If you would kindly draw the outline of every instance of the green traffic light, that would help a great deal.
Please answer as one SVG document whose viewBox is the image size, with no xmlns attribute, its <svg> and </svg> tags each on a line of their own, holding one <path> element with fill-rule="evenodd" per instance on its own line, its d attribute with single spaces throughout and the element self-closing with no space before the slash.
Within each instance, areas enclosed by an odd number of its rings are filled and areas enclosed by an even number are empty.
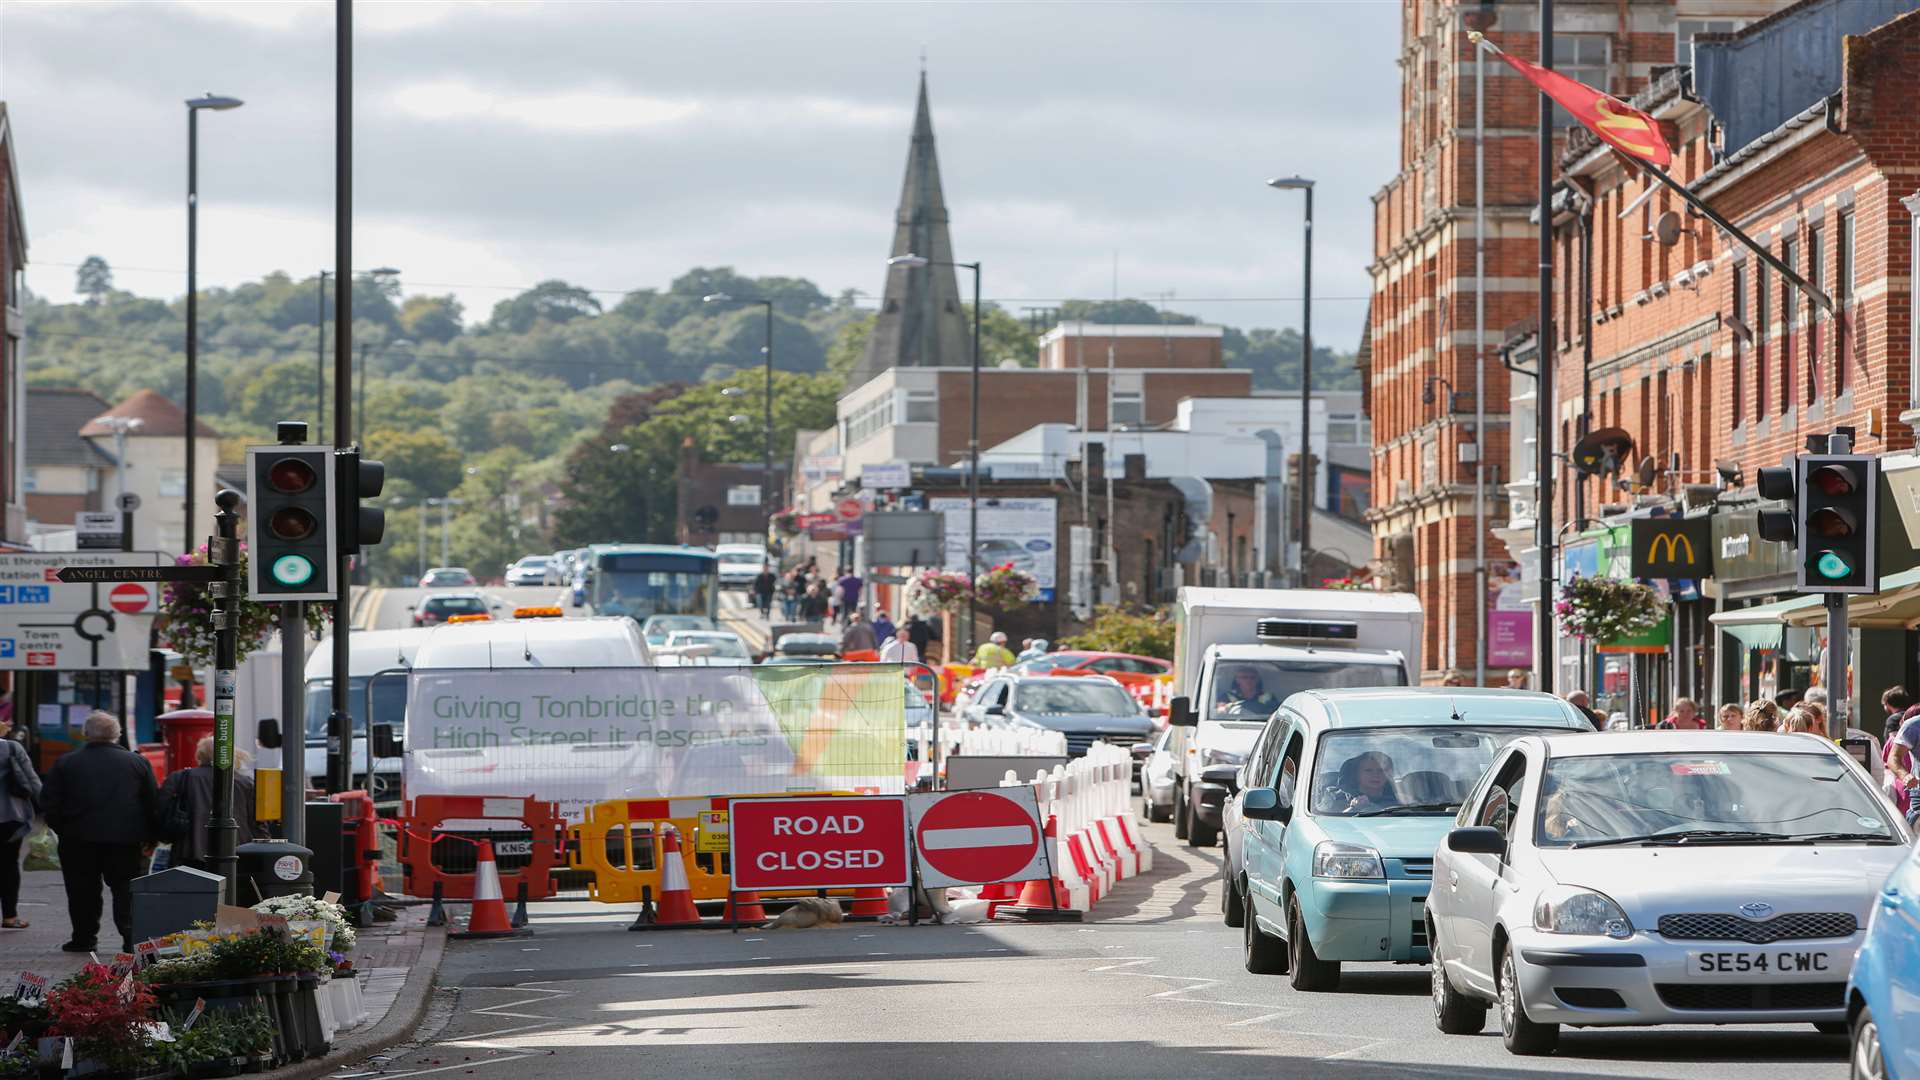
<svg viewBox="0 0 1920 1080">
<path fill-rule="evenodd" d="M 270 574 L 276 583 L 285 586 L 299 586 L 307 584 L 314 577 L 314 565 L 305 555 L 289 554 L 275 558 L 270 567 Z"/>
<path fill-rule="evenodd" d="M 1853 576 L 1854 568 L 1844 555 L 1836 551 L 1828 550 L 1819 553 L 1816 557 L 1815 570 L 1822 578 L 1832 581 L 1840 580 Z"/>
</svg>

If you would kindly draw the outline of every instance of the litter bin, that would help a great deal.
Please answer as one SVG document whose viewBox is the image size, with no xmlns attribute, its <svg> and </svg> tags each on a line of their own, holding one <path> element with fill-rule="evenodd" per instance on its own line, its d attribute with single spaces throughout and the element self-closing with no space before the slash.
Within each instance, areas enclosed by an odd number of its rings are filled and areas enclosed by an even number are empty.
<svg viewBox="0 0 1920 1080">
<path fill-rule="evenodd" d="M 131 884 L 131 906 L 132 936 L 135 941 L 144 941 L 188 929 L 197 921 L 213 921 L 221 899 L 223 880 L 220 876 L 190 867 L 176 867 L 135 879 Z"/>
<path fill-rule="evenodd" d="M 312 851 L 305 847 L 285 840 L 274 839 L 240 844 L 236 851 L 238 862 L 238 902 L 243 906 L 250 906 L 262 900 L 284 895 L 313 895 Z"/>
</svg>

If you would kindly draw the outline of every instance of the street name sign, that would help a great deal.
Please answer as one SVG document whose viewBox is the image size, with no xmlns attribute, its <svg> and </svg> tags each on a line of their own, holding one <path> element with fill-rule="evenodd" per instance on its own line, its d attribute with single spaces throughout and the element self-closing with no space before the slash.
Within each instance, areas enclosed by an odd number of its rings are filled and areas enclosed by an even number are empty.
<svg viewBox="0 0 1920 1080">
<path fill-rule="evenodd" d="M 908 853 L 906 800 L 904 796 L 829 796 L 817 797 L 729 799 L 729 843 L 733 890 L 744 891 L 907 886 L 911 880 L 911 863 Z"/>
<path fill-rule="evenodd" d="M 185 566 L 62 567 L 55 574 L 55 580 L 66 583 L 138 582 L 182 582 L 203 584 L 222 580 L 225 571 L 221 567 L 209 565 L 191 565 Z"/>
</svg>

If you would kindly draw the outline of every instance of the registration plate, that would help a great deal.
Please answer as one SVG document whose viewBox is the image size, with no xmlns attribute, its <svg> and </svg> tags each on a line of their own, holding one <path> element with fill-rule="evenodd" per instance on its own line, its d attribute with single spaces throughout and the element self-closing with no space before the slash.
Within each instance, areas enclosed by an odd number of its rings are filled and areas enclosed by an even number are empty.
<svg viewBox="0 0 1920 1080">
<path fill-rule="evenodd" d="M 1844 978 L 1846 973 L 1841 954 L 1824 950 L 1788 949 L 1784 950 L 1765 950 L 1692 951 L 1688 953 L 1688 975 L 1703 980 L 1756 981 L 1817 981 Z"/>
</svg>

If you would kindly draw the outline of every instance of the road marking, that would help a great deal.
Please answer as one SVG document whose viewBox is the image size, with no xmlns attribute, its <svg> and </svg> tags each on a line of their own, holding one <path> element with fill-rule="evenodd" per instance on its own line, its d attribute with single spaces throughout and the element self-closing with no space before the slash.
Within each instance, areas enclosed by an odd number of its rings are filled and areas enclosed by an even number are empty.
<svg viewBox="0 0 1920 1080">
<path fill-rule="evenodd" d="M 1290 1014 L 1296 1011 L 1290 1009 L 1272 1012 L 1250 1018 L 1225 1024 L 1226 1027 L 1233 1027 L 1246 1026 L 1260 1023 Z"/>
</svg>

